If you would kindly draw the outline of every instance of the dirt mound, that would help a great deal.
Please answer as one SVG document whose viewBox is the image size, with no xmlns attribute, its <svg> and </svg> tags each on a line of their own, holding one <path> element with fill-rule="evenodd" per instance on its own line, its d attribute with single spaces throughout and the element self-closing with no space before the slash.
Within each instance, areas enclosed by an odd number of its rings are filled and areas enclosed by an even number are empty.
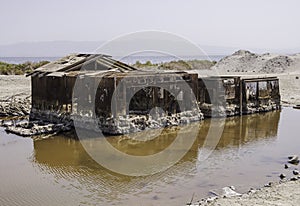
<svg viewBox="0 0 300 206">
<path fill-rule="evenodd" d="M 239 50 L 233 54 L 222 59 L 212 68 L 222 72 L 228 72 L 251 73 L 281 73 L 285 72 L 294 64 L 294 60 L 289 56 L 272 54 L 268 53 L 260 55 L 247 51 L 243 50 Z"/>
</svg>

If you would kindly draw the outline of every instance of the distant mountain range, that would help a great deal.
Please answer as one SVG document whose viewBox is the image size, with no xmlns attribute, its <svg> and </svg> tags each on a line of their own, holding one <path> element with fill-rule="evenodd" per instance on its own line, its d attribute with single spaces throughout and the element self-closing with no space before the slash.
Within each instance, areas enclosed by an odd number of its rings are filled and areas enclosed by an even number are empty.
<svg viewBox="0 0 300 206">
<path fill-rule="evenodd" d="M 27 42 L 19 43 L 4 45 L 0 45 L 0 57 L 46 57 L 44 56 L 51 57 L 57 57 L 64 56 L 71 53 L 94 53 L 98 47 L 102 45 L 106 41 L 49 41 L 45 42 Z M 229 55 L 233 53 L 241 48 L 231 47 L 216 46 L 202 45 L 198 45 L 203 51 L 209 55 Z M 258 53 L 272 52 L 275 53 L 287 53 L 287 54 L 300 52 L 300 49 L 280 50 L 255 49 L 247 48 L 243 48 L 241 49 L 246 49 Z"/>
<path fill-rule="evenodd" d="M 51 57 L 57 57 L 64 56 L 71 53 L 89 53 L 95 50 L 95 49 L 104 42 L 91 42 L 87 41 L 85 42 L 67 41 L 50 41 L 48 42 L 25 42 L 13 44 L 5 45 L 0 45 L 0 56 L 3 57 L 46 57 L 44 56 Z"/>
</svg>

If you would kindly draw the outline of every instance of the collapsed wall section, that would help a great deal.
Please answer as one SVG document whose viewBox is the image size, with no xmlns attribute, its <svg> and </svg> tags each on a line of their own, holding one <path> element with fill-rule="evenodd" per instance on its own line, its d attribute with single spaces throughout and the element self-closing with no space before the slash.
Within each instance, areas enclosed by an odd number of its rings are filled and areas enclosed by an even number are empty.
<svg viewBox="0 0 300 206">
<path fill-rule="evenodd" d="M 72 124 L 72 120 L 81 121 L 84 128 L 93 129 L 88 127 L 96 118 L 98 125 L 104 133 L 115 134 L 120 134 L 134 132 L 150 128 L 157 128 L 175 125 L 185 124 L 203 119 L 203 115 L 197 107 L 197 99 L 198 79 L 197 74 L 177 73 L 147 73 L 143 72 L 130 74 L 114 73 L 100 76 L 94 75 L 87 75 L 81 78 L 75 75 L 38 75 L 32 77 L 32 110 L 30 116 L 31 120 L 41 120 L 50 122 Z M 72 98 L 75 81 L 78 81 L 81 86 L 82 93 L 78 96 Z"/>
</svg>

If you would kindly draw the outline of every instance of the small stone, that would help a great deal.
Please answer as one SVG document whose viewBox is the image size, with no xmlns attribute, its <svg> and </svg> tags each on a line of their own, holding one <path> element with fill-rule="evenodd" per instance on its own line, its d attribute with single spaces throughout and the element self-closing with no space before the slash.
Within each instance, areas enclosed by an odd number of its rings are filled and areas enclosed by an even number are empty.
<svg viewBox="0 0 300 206">
<path fill-rule="evenodd" d="M 293 170 L 293 174 L 295 175 L 299 175 L 299 171 L 297 170 Z"/>
<path fill-rule="evenodd" d="M 299 179 L 297 177 L 293 177 L 289 180 L 293 181 L 297 181 Z"/>
<path fill-rule="evenodd" d="M 267 183 L 269 184 L 264 185 L 264 187 L 270 187 L 274 184 L 271 182 Z"/>
<path fill-rule="evenodd" d="M 10 121 L 3 123 L 4 128 L 5 127 L 8 127 L 13 125 L 13 122 L 11 121 Z"/>
<path fill-rule="evenodd" d="M 286 163 L 284 167 L 286 169 L 288 169 L 289 167 Z"/>
<path fill-rule="evenodd" d="M 287 161 L 291 164 L 296 164 L 296 166 L 299 162 L 299 157 L 296 155 L 291 156 L 287 157 L 289 158 L 289 161 Z"/>
<path fill-rule="evenodd" d="M 282 173 L 282 174 L 279 175 L 280 178 L 283 179 L 287 176 L 286 175 Z"/>
<path fill-rule="evenodd" d="M 217 199 L 219 197 L 215 196 L 214 197 L 210 197 L 206 199 L 206 203 L 210 203 Z"/>
<path fill-rule="evenodd" d="M 252 188 L 251 188 L 248 193 L 249 194 L 251 194 L 252 192 L 252 194 L 257 192 L 257 190 L 256 190 Z M 267 187 L 269 187 L 269 184 L 267 184 Z M 265 186 L 266 188 L 266 185 Z"/>
<path fill-rule="evenodd" d="M 229 197 L 240 196 L 243 194 L 238 193 L 231 189 L 231 187 L 224 187 L 223 189 L 222 187 L 223 193 L 223 197 L 226 197 L 224 198 Z"/>
</svg>

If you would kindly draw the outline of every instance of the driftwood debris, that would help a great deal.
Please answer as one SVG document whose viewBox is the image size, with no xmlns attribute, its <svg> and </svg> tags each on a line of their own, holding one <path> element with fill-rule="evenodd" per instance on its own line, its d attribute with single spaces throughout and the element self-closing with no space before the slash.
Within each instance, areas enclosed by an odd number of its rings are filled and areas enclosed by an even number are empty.
<svg viewBox="0 0 300 206">
<path fill-rule="evenodd" d="M 31 96 L 27 96 L 26 98 L 22 98 L 16 97 L 23 94 L 21 93 L 22 94 L 17 94 L 10 97 L 9 98 L 0 100 L 0 117 L 6 117 L 21 116 L 25 116 L 29 115 L 31 106 Z"/>
<path fill-rule="evenodd" d="M 2 125 L 6 127 L 5 131 L 9 133 L 11 133 L 26 137 L 28 136 L 32 136 L 48 134 L 58 134 L 59 132 L 63 132 L 71 130 L 71 126 L 70 125 L 60 124 L 47 123 L 39 121 L 31 121 L 33 122 L 23 121 L 25 122 L 21 122 L 12 124 L 3 124 L 5 125 Z"/>
</svg>

